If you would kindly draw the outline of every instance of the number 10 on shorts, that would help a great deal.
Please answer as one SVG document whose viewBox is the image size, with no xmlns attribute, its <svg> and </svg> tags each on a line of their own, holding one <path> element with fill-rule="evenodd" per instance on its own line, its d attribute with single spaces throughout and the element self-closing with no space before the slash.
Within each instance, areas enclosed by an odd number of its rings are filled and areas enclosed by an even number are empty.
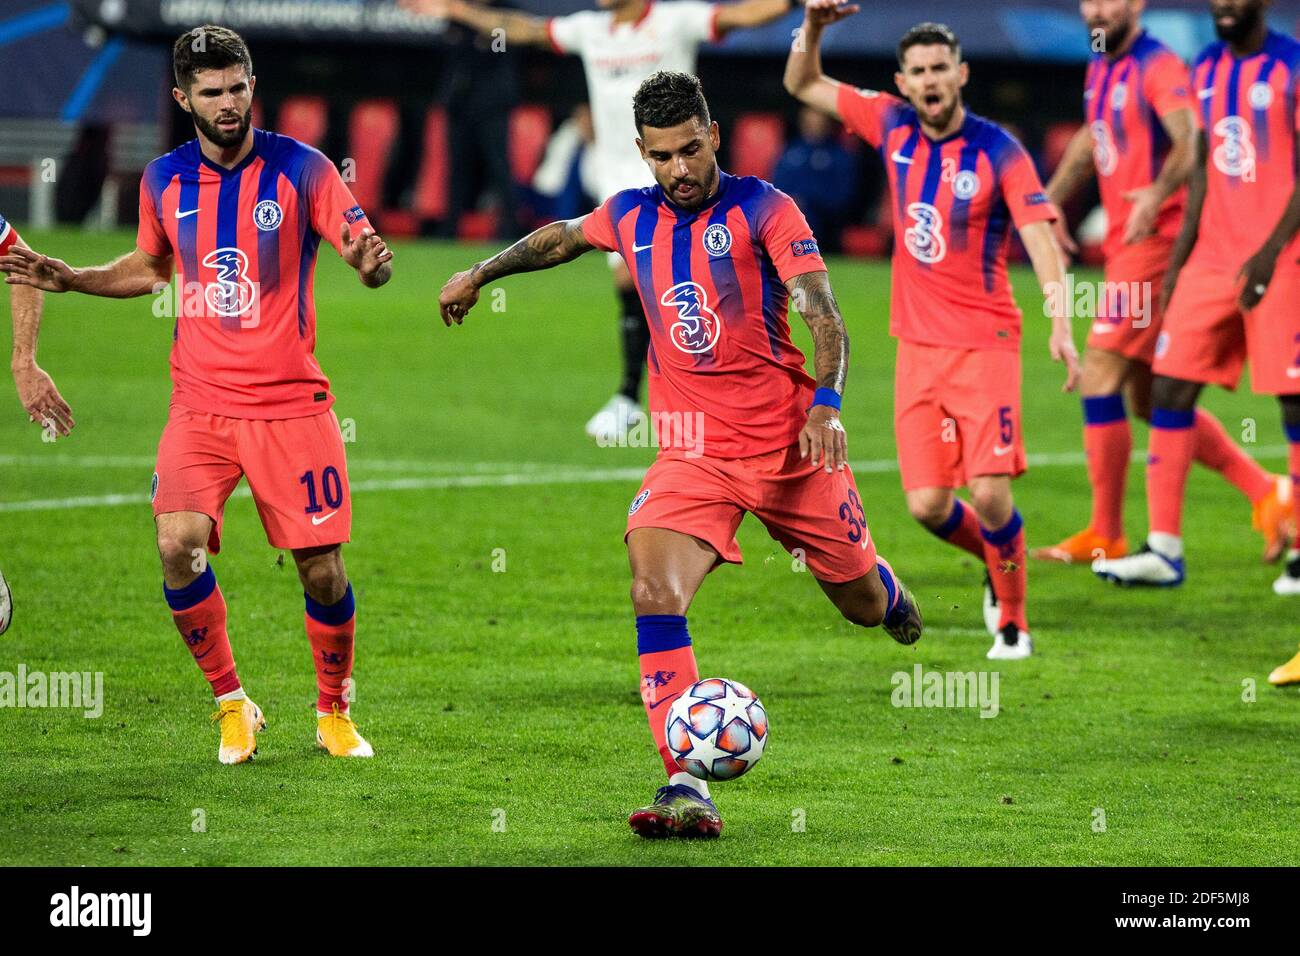
<svg viewBox="0 0 1300 956">
<path fill-rule="evenodd" d="M 303 511 L 307 514 L 315 514 L 321 512 L 325 506 L 335 510 L 341 506 L 343 498 L 341 478 L 335 466 L 326 466 L 321 473 L 320 485 L 324 498 L 324 506 L 319 501 L 317 495 L 317 482 L 315 473 L 309 470 L 302 475 L 298 481 L 306 487 L 307 505 Z"/>
</svg>

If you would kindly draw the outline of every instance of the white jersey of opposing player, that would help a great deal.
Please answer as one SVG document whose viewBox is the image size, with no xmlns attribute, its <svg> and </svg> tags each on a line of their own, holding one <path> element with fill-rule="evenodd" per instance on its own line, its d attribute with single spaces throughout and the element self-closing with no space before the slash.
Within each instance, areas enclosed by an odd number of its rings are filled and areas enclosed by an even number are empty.
<svg viewBox="0 0 1300 956">
<path fill-rule="evenodd" d="M 602 201 L 620 190 L 652 185 L 654 180 L 635 143 L 636 132 L 632 104 L 635 91 L 648 76 L 661 69 L 695 74 L 698 48 L 703 42 L 717 42 L 716 21 L 718 6 L 699 0 L 679 0 L 651 2 L 642 17 L 634 23 L 614 24 L 611 11 L 591 10 L 549 19 L 548 32 L 556 52 L 578 54 L 584 63 L 595 138 L 594 149 Z"/>
</svg>

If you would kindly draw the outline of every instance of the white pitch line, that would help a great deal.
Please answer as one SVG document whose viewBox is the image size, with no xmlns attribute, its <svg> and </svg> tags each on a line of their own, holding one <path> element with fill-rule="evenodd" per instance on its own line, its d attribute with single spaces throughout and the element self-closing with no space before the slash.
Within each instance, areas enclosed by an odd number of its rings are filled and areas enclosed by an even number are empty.
<svg viewBox="0 0 1300 956">
<path fill-rule="evenodd" d="M 424 466 L 444 470 L 454 467 L 465 472 L 496 467 L 512 467 L 519 470 L 502 473 L 484 473 L 386 479 L 365 479 L 352 482 L 352 490 L 357 492 L 431 490 L 461 488 L 497 488 L 518 486 L 584 484 L 639 481 L 646 469 L 640 466 L 602 469 L 567 467 L 534 463 L 512 465 L 487 463 L 456 465 L 449 463 L 425 462 Z M 57 510 L 90 507 L 108 507 L 149 503 L 149 495 L 130 493 L 0 502 L 0 513 Z M 1028 454 L 1028 465 L 1036 467 L 1082 466 L 1086 460 L 1081 452 Z M 890 473 L 899 470 L 896 459 L 875 459 L 850 463 L 856 473 Z M 1253 450 L 1256 457 L 1271 458 L 1286 456 L 1288 446 L 1266 446 Z M 232 497 L 249 498 L 252 492 L 245 486 L 240 486 Z M 1139 463 L 1145 459 L 1145 452 L 1135 452 L 1132 460 Z M 1 461 L 16 456 L 0 456 Z M 151 469 L 154 461 L 149 458 L 148 465 Z M 353 467 L 364 465 L 360 459 Z"/>
</svg>

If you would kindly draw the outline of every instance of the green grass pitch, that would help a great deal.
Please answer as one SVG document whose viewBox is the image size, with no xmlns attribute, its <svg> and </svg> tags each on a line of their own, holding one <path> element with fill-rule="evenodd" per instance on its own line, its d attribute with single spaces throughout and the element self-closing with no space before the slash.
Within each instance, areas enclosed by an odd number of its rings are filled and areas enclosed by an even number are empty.
<svg viewBox="0 0 1300 956">
<path fill-rule="evenodd" d="M 1192 475 L 1188 507 L 1189 582 L 1178 593 L 1130 593 L 1100 584 L 1082 567 L 1032 566 L 1030 605 L 1037 655 L 1000 666 L 1000 712 L 891 706 L 895 671 L 992 671 L 979 612 L 980 569 L 910 521 L 892 462 L 892 341 L 887 334 L 888 266 L 834 260 L 830 274 L 853 337 L 845 418 L 872 535 L 924 604 L 929 631 L 914 649 L 847 624 L 752 518 L 740 530 L 747 564 L 711 575 L 689 615 L 702 674 L 736 677 L 762 695 L 774 735 L 762 764 L 746 778 L 714 789 L 727 826 L 720 842 L 641 842 L 623 821 L 662 781 L 640 702 L 623 532 L 627 506 L 652 450 L 594 448 L 581 427 L 618 378 L 614 301 L 602 256 L 503 283 L 503 313 L 486 298 L 464 328 L 444 329 L 435 312 L 439 285 L 486 250 L 398 243 L 393 283 L 377 293 L 363 289 L 327 247 L 318 268 L 319 357 L 333 384 L 339 418 L 353 420 L 354 542 L 344 550 L 359 604 L 355 717 L 378 753 L 373 761 L 331 761 L 313 747 L 313 675 L 293 565 L 279 566 L 246 496 L 231 500 L 217 571 L 230 607 L 230 631 L 243 682 L 271 722 L 252 765 L 219 766 L 208 690 L 173 629 L 163 602 L 147 498 L 157 440 L 166 415 L 171 320 L 153 317 L 149 302 L 48 296 L 40 357 L 72 405 L 79 425 L 71 439 L 46 444 L 8 392 L 0 419 L 0 562 L 16 594 L 15 625 L 0 641 L 0 670 L 103 671 L 105 708 L 98 720 L 67 709 L 0 709 L 0 864 L 1278 864 L 1294 862 L 1300 699 L 1263 679 L 1295 650 L 1296 608 L 1273 596 L 1245 501 L 1211 474 Z M 1032 546 L 1057 540 L 1087 519 L 1078 398 L 1062 394 L 1032 276 L 1019 269 L 1014 278 L 1026 316 L 1024 411 L 1031 470 L 1015 487 Z M 1278 409 L 1271 399 L 1215 392 L 1206 401 L 1236 436 L 1256 423 L 1255 449 L 1275 471 L 1285 466 Z M 63 232 L 27 236 L 33 246 L 83 265 L 130 249 L 132 236 Z M 1127 520 L 1131 539 L 1146 526 L 1140 464 L 1131 469 Z M 795 341 L 809 351 L 809 337 L 796 315 Z"/>
</svg>

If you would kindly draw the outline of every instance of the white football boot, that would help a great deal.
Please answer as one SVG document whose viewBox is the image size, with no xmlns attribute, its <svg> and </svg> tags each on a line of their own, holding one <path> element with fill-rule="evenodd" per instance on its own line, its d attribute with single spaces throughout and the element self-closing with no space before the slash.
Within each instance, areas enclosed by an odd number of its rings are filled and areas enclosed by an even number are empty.
<svg viewBox="0 0 1300 956">
<path fill-rule="evenodd" d="M 0 634 L 4 633 L 9 627 L 12 617 L 13 606 L 11 592 L 2 572 L 0 572 Z"/>
<path fill-rule="evenodd" d="M 1099 577 L 1122 586 L 1177 587 L 1185 581 L 1185 568 L 1181 539 L 1172 535 L 1157 533 L 1151 533 L 1142 549 L 1124 557 L 1111 559 L 1099 558 L 1092 563 L 1092 570 Z"/>
<path fill-rule="evenodd" d="M 1027 658 L 1033 653 L 1032 637 L 1026 631 L 1020 630 L 1014 622 L 1010 622 L 1000 631 L 996 633 L 994 644 L 987 653 L 986 658 L 993 660 L 1015 660 Z"/>
<path fill-rule="evenodd" d="M 624 445 L 631 430 L 645 422 L 645 414 L 636 402 L 619 393 L 614 395 L 588 422 L 585 427 L 586 434 L 603 447 Z"/>
<path fill-rule="evenodd" d="M 993 589 L 990 574 L 986 570 L 983 587 L 984 591 L 983 598 L 983 615 L 986 628 L 990 636 L 997 637 L 999 633 L 1000 609 L 996 595 Z"/>
<path fill-rule="evenodd" d="M 1280 596 L 1300 596 L 1300 549 L 1293 548 L 1287 554 L 1283 573 L 1273 584 L 1274 593 Z M 0 633 L 4 627 L 0 625 Z"/>
</svg>

